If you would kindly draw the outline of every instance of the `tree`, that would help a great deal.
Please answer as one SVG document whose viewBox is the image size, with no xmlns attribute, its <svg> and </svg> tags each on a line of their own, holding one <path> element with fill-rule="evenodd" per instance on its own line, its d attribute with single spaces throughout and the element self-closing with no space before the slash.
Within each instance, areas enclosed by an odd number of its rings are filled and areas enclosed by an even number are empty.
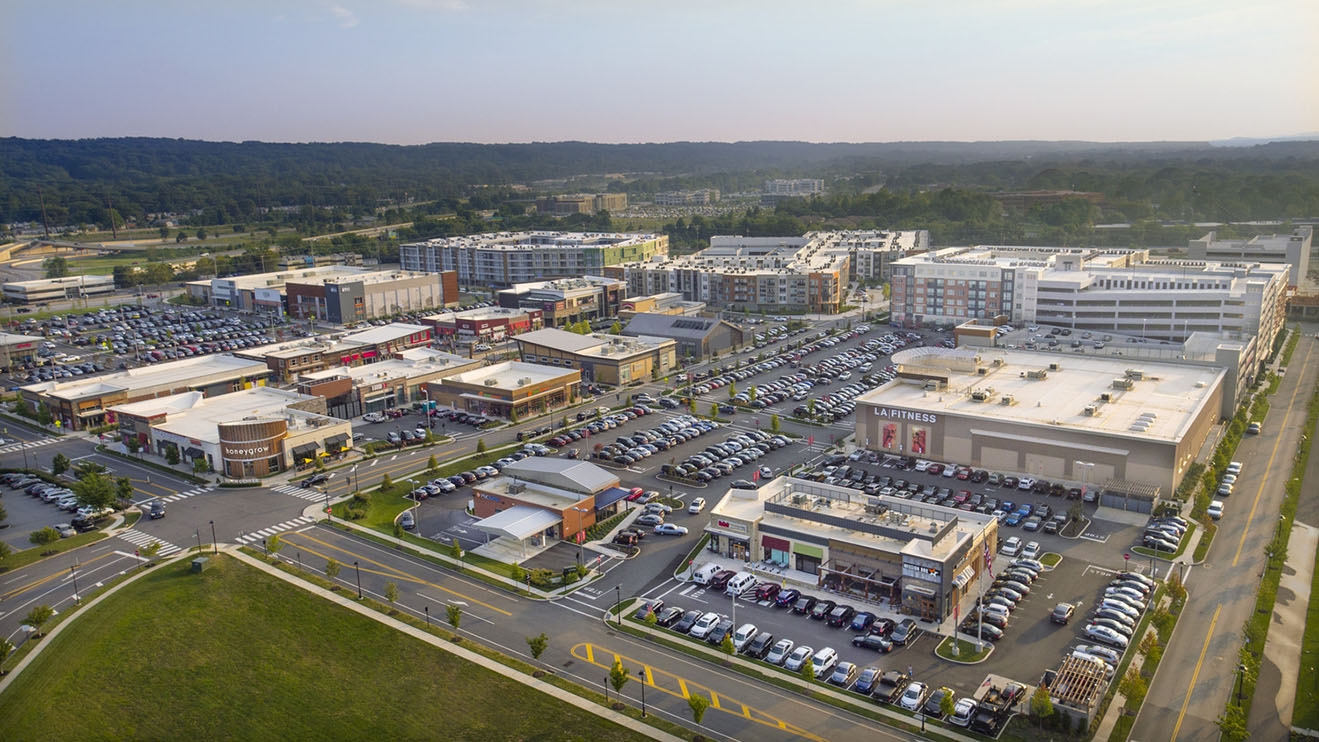
<svg viewBox="0 0 1319 742">
<path fill-rule="evenodd" d="M 527 637 L 526 642 L 534 659 L 538 660 L 546 649 L 548 645 L 548 636 L 543 632 L 534 637 Z"/>
<path fill-rule="evenodd" d="M 609 679 L 610 683 L 616 692 L 621 694 L 622 689 L 626 685 L 630 678 L 630 669 L 622 666 L 621 661 L 616 659 L 609 672 Z"/>
<path fill-rule="evenodd" d="M 5 637 L 0 637 L 0 665 L 5 661 L 14 650 L 15 648 L 14 644 Z M 5 674 L 9 671 L 0 670 L 0 676 Z"/>
<path fill-rule="evenodd" d="M 385 473 L 381 479 L 379 487 L 382 492 L 390 489 L 393 487 L 393 482 L 388 473 Z"/>
<path fill-rule="evenodd" d="M 47 258 L 43 262 L 43 268 L 46 278 L 60 278 L 70 276 L 67 260 L 63 257 L 59 256 L 52 256 Z"/>
<path fill-rule="evenodd" d="M 324 571 L 327 577 L 331 580 L 337 577 L 341 569 L 340 563 L 332 558 L 327 560 Z"/>
<path fill-rule="evenodd" d="M 432 454 L 429 458 L 427 464 L 427 471 L 434 472 L 438 467 L 438 462 L 436 456 Z"/>
<path fill-rule="evenodd" d="M 148 560 L 148 564 L 153 563 L 155 558 L 161 549 L 161 545 L 159 541 L 154 541 L 141 549 L 141 555 Z"/>
<path fill-rule="evenodd" d="M 51 414 L 49 408 L 44 404 L 37 404 L 35 411 L 35 417 L 38 423 L 42 425 L 47 425 L 51 424 L 52 420 Z"/>
<path fill-rule="evenodd" d="M 461 560 L 464 556 L 464 552 L 456 536 L 452 540 L 450 547 L 450 553 L 453 558 Z"/>
<path fill-rule="evenodd" d="M 653 630 L 657 624 L 657 617 L 654 611 L 652 610 L 647 612 L 643 618 L 643 623 L 645 623 L 649 630 Z"/>
<path fill-rule="evenodd" d="M 1224 742 L 1245 742 L 1250 736 L 1247 728 L 1244 712 L 1239 706 L 1229 703 L 1224 714 L 1217 719 L 1216 723 L 1219 728 Z"/>
<path fill-rule="evenodd" d="M 620 335 L 623 329 L 621 323 L 616 321 L 610 326 L 609 334 L 616 335 Z"/>
<path fill-rule="evenodd" d="M 1043 685 L 1039 685 L 1031 698 L 1030 705 L 1030 714 L 1040 723 L 1052 716 L 1054 712 L 1053 705 L 1047 688 Z"/>
<path fill-rule="evenodd" d="M 1129 667 L 1119 686 L 1119 691 L 1127 698 L 1126 705 L 1130 709 L 1138 708 L 1147 690 L 1147 682 L 1134 665 Z"/>
<path fill-rule="evenodd" d="M 780 430 L 780 420 L 779 415 L 775 414 L 771 416 L 770 423 L 771 431 L 774 433 L 778 433 Z"/>
<path fill-rule="evenodd" d="M 181 229 L 177 233 L 175 237 L 176 243 L 182 243 L 187 240 L 187 236 L 186 232 Z"/>
<path fill-rule="evenodd" d="M 165 240 L 169 238 L 170 232 L 170 227 L 166 225 L 160 225 L 159 230 L 160 240 Z"/>
<path fill-rule="evenodd" d="M 730 382 L 728 389 L 728 395 L 731 400 L 736 394 L 736 382 Z"/>
<path fill-rule="evenodd" d="M 196 232 L 196 235 L 199 240 L 204 240 L 207 235 L 207 230 L 203 227 L 199 227 Z"/>
<path fill-rule="evenodd" d="M 940 706 L 940 713 L 947 719 L 951 719 L 952 716 L 955 710 L 955 702 L 952 693 L 946 693 L 941 697 Z"/>
<path fill-rule="evenodd" d="M 133 496 L 134 488 L 130 478 L 125 476 L 120 476 L 115 479 L 115 489 L 118 500 L 123 501 L 131 501 Z"/>
<path fill-rule="evenodd" d="M 278 533 L 276 533 L 268 537 L 266 541 L 266 549 L 269 554 L 276 555 L 282 548 L 282 541 Z"/>
<path fill-rule="evenodd" d="M 110 508 L 114 505 L 117 499 L 117 491 L 115 486 L 102 472 L 88 471 L 77 481 L 71 486 L 79 504 L 98 510 Z"/>
<path fill-rule="evenodd" d="M 4 542 L 0 542 L 0 563 L 3 563 L 6 558 L 12 553 L 12 548 L 8 544 Z"/>
<path fill-rule="evenodd" d="M 31 627 L 37 632 L 35 637 L 39 638 L 44 635 L 41 632 L 41 627 L 51 619 L 55 613 L 49 605 L 42 605 L 34 606 L 22 621 L 22 624 Z"/>
<path fill-rule="evenodd" d="M 710 701 L 705 696 L 698 693 L 692 693 L 688 698 L 688 703 L 691 710 L 693 719 L 695 724 L 700 725 L 706 710 L 710 706 Z"/>
<path fill-rule="evenodd" d="M 391 605 L 397 601 L 399 593 L 396 583 L 391 581 L 386 584 L 386 588 L 385 595 L 387 600 Z"/>
<path fill-rule="evenodd" d="M 193 469 L 194 473 L 201 474 L 209 472 L 211 470 L 211 466 L 205 458 L 200 457 L 193 460 Z M 316 468 L 323 468 L 319 460 L 317 461 L 318 467 Z"/>
<path fill-rule="evenodd" d="M 141 448 L 141 444 L 136 436 L 130 436 L 125 442 L 126 447 L 131 454 L 137 454 Z"/>
<path fill-rule="evenodd" d="M 710 414 L 711 417 L 717 417 L 719 413 L 718 403 L 711 403 Z M 694 397 L 693 399 L 693 405 L 694 403 Z"/>
<path fill-rule="evenodd" d="M 814 416 L 815 412 L 816 404 L 816 399 L 813 397 L 807 400 L 808 415 Z"/>
<path fill-rule="evenodd" d="M 525 576 L 525 571 L 518 564 L 510 564 L 509 571 L 509 577 L 516 582 L 522 582 Z"/>
<path fill-rule="evenodd" d="M 727 655 L 732 656 L 735 652 L 735 647 L 732 640 L 731 635 L 726 635 L 720 645 L 720 650 Z"/>
<path fill-rule="evenodd" d="M 51 464 L 51 470 L 52 474 L 59 476 L 69 469 L 70 465 L 70 460 L 62 453 L 57 453 L 53 458 Z"/>
<path fill-rule="evenodd" d="M 51 544 L 61 539 L 59 533 L 50 527 L 45 527 L 29 534 L 29 542 L 42 548 Z"/>
<path fill-rule="evenodd" d="M 748 393 L 749 401 L 755 402 L 757 398 L 757 387 L 753 385 L 749 388 Z"/>
<path fill-rule="evenodd" d="M 435 443 L 435 438 L 432 430 L 428 428 L 426 431 L 424 438 L 424 442 L 426 446 L 433 446 Z M 434 461 L 434 455 L 430 458 Z M 436 467 L 430 467 L 433 469 Z"/>
<path fill-rule="evenodd" d="M 166 462 L 171 465 L 176 465 L 180 462 L 180 458 L 177 447 L 172 445 L 166 447 Z"/>
<path fill-rule="evenodd" d="M 485 443 L 483 439 L 478 439 L 476 446 L 477 453 L 485 453 L 487 449 Z"/>
<path fill-rule="evenodd" d="M 808 657 L 807 661 L 804 661 L 798 672 L 800 678 L 809 684 L 813 683 L 815 679 L 813 666 Z"/>
<path fill-rule="evenodd" d="M 450 605 L 446 607 L 448 621 L 455 630 L 459 628 L 460 626 L 462 611 L 461 607 L 456 605 Z"/>
</svg>

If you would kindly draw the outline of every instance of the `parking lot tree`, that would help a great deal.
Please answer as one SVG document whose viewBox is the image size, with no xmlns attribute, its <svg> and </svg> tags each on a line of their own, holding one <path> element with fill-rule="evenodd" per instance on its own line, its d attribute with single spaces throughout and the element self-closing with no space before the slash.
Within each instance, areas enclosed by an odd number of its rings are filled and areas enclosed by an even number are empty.
<svg viewBox="0 0 1319 742">
<path fill-rule="evenodd" d="M 816 399 L 813 397 L 807 400 L 807 406 L 808 412 L 812 417 L 815 413 L 816 403 Z"/>
<path fill-rule="evenodd" d="M 397 584 L 391 581 L 386 584 L 385 597 L 391 605 L 397 601 L 399 593 Z"/>
<path fill-rule="evenodd" d="M 434 472 L 438 467 L 438 461 L 435 455 L 433 453 L 429 458 L 427 464 L 427 471 Z"/>
<path fill-rule="evenodd" d="M 462 560 L 464 552 L 456 536 L 452 540 L 450 547 L 450 552 L 453 558 Z"/>
<path fill-rule="evenodd" d="M 757 393 L 758 395 L 757 387 L 753 385 L 749 388 L 748 393 L 749 401 L 754 402 L 757 400 Z"/>
<path fill-rule="evenodd" d="M 803 663 L 798 672 L 800 678 L 808 684 L 812 684 L 815 679 L 812 663 L 808 660 Z"/>
<path fill-rule="evenodd" d="M 650 630 L 653 630 L 657 624 L 657 617 L 654 611 L 650 609 L 643 618 L 643 621 Z"/>
<path fill-rule="evenodd" d="M 116 487 L 106 475 L 100 472 L 89 471 L 71 486 L 79 504 L 96 509 L 111 508 L 118 498 Z"/>
<path fill-rule="evenodd" d="M 770 423 L 770 428 L 773 433 L 779 433 L 781 424 L 779 416 L 775 414 L 771 416 Z"/>
<path fill-rule="evenodd" d="M 731 657 L 735 652 L 735 647 L 732 640 L 731 635 L 726 635 L 720 645 L 720 650 Z"/>
<path fill-rule="evenodd" d="M 51 473 L 57 476 L 68 470 L 70 466 L 70 460 L 62 453 L 58 453 L 52 458 L 51 467 Z"/>
<path fill-rule="evenodd" d="M 426 446 L 433 446 L 435 443 L 435 437 L 432 430 L 427 429 L 424 438 L 424 442 Z"/>
<path fill-rule="evenodd" d="M 1133 663 L 1128 669 L 1119 686 L 1119 690 L 1126 698 L 1127 709 L 1138 709 L 1147 691 L 1147 682 Z"/>
<path fill-rule="evenodd" d="M 29 542 L 40 547 L 45 547 L 59 540 L 60 536 L 58 532 L 48 526 L 29 533 Z"/>
<path fill-rule="evenodd" d="M 1036 720 L 1038 724 L 1041 724 L 1055 713 L 1048 689 L 1044 686 L 1040 684 L 1032 696 L 1030 703 L 1030 710 L 1031 714 Z M 950 707 L 946 713 L 952 712 Z M 945 699 L 951 701 L 950 697 Z"/>
<path fill-rule="evenodd" d="M 730 382 L 728 389 L 728 395 L 731 400 L 736 394 L 736 382 Z"/>
<path fill-rule="evenodd" d="M 476 451 L 479 453 L 485 453 L 487 449 L 483 438 L 478 440 L 476 446 Z"/>
<path fill-rule="evenodd" d="M 49 605 L 42 605 L 34 606 L 22 621 L 23 625 L 31 627 L 36 632 L 35 636 L 39 638 L 44 635 L 41 632 L 41 627 L 53 617 L 54 613 L 53 609 Z"/>
<path fill-rule="evenodd" d="M 543 632 L 535 636 L 526 638 L 526 642 L 534 659 L 538 660 L 541 656 L 548 646 L 548 636 Z"/>
<path fill-rule="evenodd" d="M 462 611 L 461 607 L 456 605 L 449 605 L 446 609 L 448 622 L 454 629 L 458 629 L 460 626 Z"/>
<path fill-rule="evenodd" d="M 340 563 L 332 558 L 327 560 L 325 567 L 325 571 L 326 577 L 332 580 L 337 577 L 341 569 Z"/>
<path fill-rule="evenodd" d="M 630 678 L 630 669 L 622 666 L 621 661 L 616 659 L 609 672 L 609 680 L 611 685 L 617 693 L 621 694 L 622 689 L 626 685 Z"/>
<path fill-rule="evenodd" d="M 688 703 L 695 724 L 701 724 L 704 714 L 710 704 L 709 699 L 699 693 L 692 693 L 688 698 Z"/>
<path fill-rule="evenodd" d="M 0 542 L 0 563 L 2 563 L 9 557 L 12 552 L 12 548 L 6 542 Z"/>
<path fill-rule="evenodd" d="M 946 693 L 941 697 L 940 706 L 940 713 L 946 718 L 951 718 L 951 717 L 955 710 L 955 702 L 952 693 Z"/>
</svg>

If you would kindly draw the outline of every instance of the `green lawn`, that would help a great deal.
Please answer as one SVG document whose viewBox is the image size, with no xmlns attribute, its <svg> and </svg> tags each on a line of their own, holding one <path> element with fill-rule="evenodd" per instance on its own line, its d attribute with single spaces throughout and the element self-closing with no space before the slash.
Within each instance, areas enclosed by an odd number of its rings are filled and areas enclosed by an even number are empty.
<svg viewBox="0 0 1319 742">
<path fill-rule="evenodd" d="M 210 571 L 193 576 L 182 563 L 159 569 L 118 592 L 56 638 L 0 699 L 5 740 L 90 739 L 423 739 L 437 736 L 463 740 L 558 739 L 622 740 L 638 737 L 611 722 L 562 703 L 222 556 Z"/>
<path fill-rule="evenodd" d="M 1295 698 L 1293 725 L 1304 729 L 1319 729 L 1319 553 L 1316 553 L 1315 565 L 1301 651 L 1300 667 Z"/>
<path fill-rule="evenodd" d="M 954 656 L 952 652 L 953 637 L 946 637 L 936 648 L 936 653 L 939 657 L 958 662 L 975 662 L 988 656 L 993 650 L 993 643 L 985 640 L 983 650 L 978 652 L 974 641 L 969 641 L 957 638 L 959 655 Z"/>
</svg>

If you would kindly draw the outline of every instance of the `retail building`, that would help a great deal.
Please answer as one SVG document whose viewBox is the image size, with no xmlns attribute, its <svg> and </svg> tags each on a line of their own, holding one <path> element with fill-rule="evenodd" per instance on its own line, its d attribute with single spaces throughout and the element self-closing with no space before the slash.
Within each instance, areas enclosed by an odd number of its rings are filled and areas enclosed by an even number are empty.
<svg viewBox="0 0 1319 742">
<path fill-rule="evenodd" d="M 57 278 L 38 279 L 22 281 L 5 282 L 2 287 L 4 299 L 8 302 L 26 304 L 107 295 L 113 293 L 115 289 L 113 275 L 76 275 Z"/>
<path fill-rule="evenodd" d="M 998 520 L 992 516 L 887 496 L 871 496 L 848 488 L 781 476 L 755 489 L 729 489 L 710 511 L 708 550 L 739 561 L 775 563 L 784 583 L 829 591 L 843 599 L 885 605 L 922 618 L 940 621 L 953 615 L 959 602 L 961 616 L 969 615 L 981 585 L 981 575 L 986 566 L 986 555 L 998 550 Z"/>
<path fill-rule="evenodd" d="M 510 361 L 495 364 L 459 373 L 425 384 L 426 398 L 448 408 L 490 417 L 523 419 L 560 409 L 575 403 L 580 395 L 581 371 L 523 362 Z"/>
<path fill-rule="evenodd" d="M 521 546 L 543 547 L 552 539 L 577 540 L 595 523 L 614 514 L 629 490 L 620 488 L 618 477 L 593 464 L 565 459 L 531 457 L 506 466 L 499 477 L 473 485 L 474 514 L 481 519 L 472 525 L 494 537 L 506 539 Z"/>
<path fill-rule="evenodd" d="M 423 317 L 420 321 L 432 327 L 437 341 L 450 346 L 466 346 L 482 343 L 496 343 L 516 335 L 539 329 L 543 326 L 543 312 L 538 309 L 495 307 L 485 307 L 463 311 L 450 312 Z"/>
<path fill-rule="evenodd" d="M 706 307 L 704 302 L 684 300 L 681 294 L 674 292 L 668 292 L 647 296 L 630 296 L 623 301 L 617 313 L 618 320 L 625 323 L 634 316 L 641 313 L 670 315 L 697 316 L 703 313 Z"/>
<path fill-rule="evenodd" d="M 196 281 L 187 283 L 188 294 L 198 301 L 211 305 L 329 322 L 335 324 L 348 324 L 419 310 L 433 310 L 457 304 L 459 297 L 457 275 L 451 272 L 430 272 L 424 273 L 335 264 L 264 273 Z"/>
<path fill-rule="evenodd" d="M 620 385 L 649 381 L 667 376 L 677 366 L 677 344 L 673 339 L 653 336 L 628 336 L 593 333 L 583 335 L 550 328 L 515 336 L 522 361 L 577 369 L 584 381 Z"/>
<path fill-rule="evenodd" d="M 237 356 L 264 361 L 279 382 L 290 382 L 303 374 L 341 366 L 360 366 L 389 358 L 405 350 L 430 345 L 433 331 L 427 326 L 404 323 L 391 323 L 358 331 L 318 336 L 248 348 L 236 352 Z"/>
<path fill-rule="evenodd" d="M 324 398 L 328 415 L 347 419 L 367 413 L 411 406 L 426 401 L 426 384 L 448 376 L 481 367 L 482 361 L 424 348 L 400 352 L 399 357 L 359 366 L 343 366 L 301 374 L 297 377 L 297 388 L 300 393 Z"/>
<path fill-rule="evenodd" d="M 669 338 L 676 342 L 677 356 L 684 361 L 702 361 L 714 354 L 724 354 L 747 343 L 747 334 L 741 327 L 717 318 L 660 314 L 642 313 L 633 316 L 623 330 L 623 335 Z"/>
</svg>

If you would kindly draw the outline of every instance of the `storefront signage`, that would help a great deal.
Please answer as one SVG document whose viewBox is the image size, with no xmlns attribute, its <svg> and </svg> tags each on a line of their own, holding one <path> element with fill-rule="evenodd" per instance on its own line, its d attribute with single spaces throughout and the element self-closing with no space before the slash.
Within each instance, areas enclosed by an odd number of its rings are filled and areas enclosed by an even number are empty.
<svg viewBox="0 0 1319 742">
<path fill-rule="evenodd" d="M 715 523 L 718 527 L 737 532 L 743 533 L 747 532 L 747 528 L 744 524 L 738 523 L 733 523 L 721 520 Z"/>
<path fill-rule="evenodd" d="M 918 564 L 908 563 L 904 562 L 902 568 L 903 576 L 933 582 L 941 582 L 941 572 L 938 568 L 923 566 Z"/>
<path fill-rule="evenodd" d="M 881 407 L 875 407 L 875 416 L 884 418 L 928 423 L 932 424 L 937 422 L 937 416 L 930 413 L 925 413 Z"/>
</svg>

